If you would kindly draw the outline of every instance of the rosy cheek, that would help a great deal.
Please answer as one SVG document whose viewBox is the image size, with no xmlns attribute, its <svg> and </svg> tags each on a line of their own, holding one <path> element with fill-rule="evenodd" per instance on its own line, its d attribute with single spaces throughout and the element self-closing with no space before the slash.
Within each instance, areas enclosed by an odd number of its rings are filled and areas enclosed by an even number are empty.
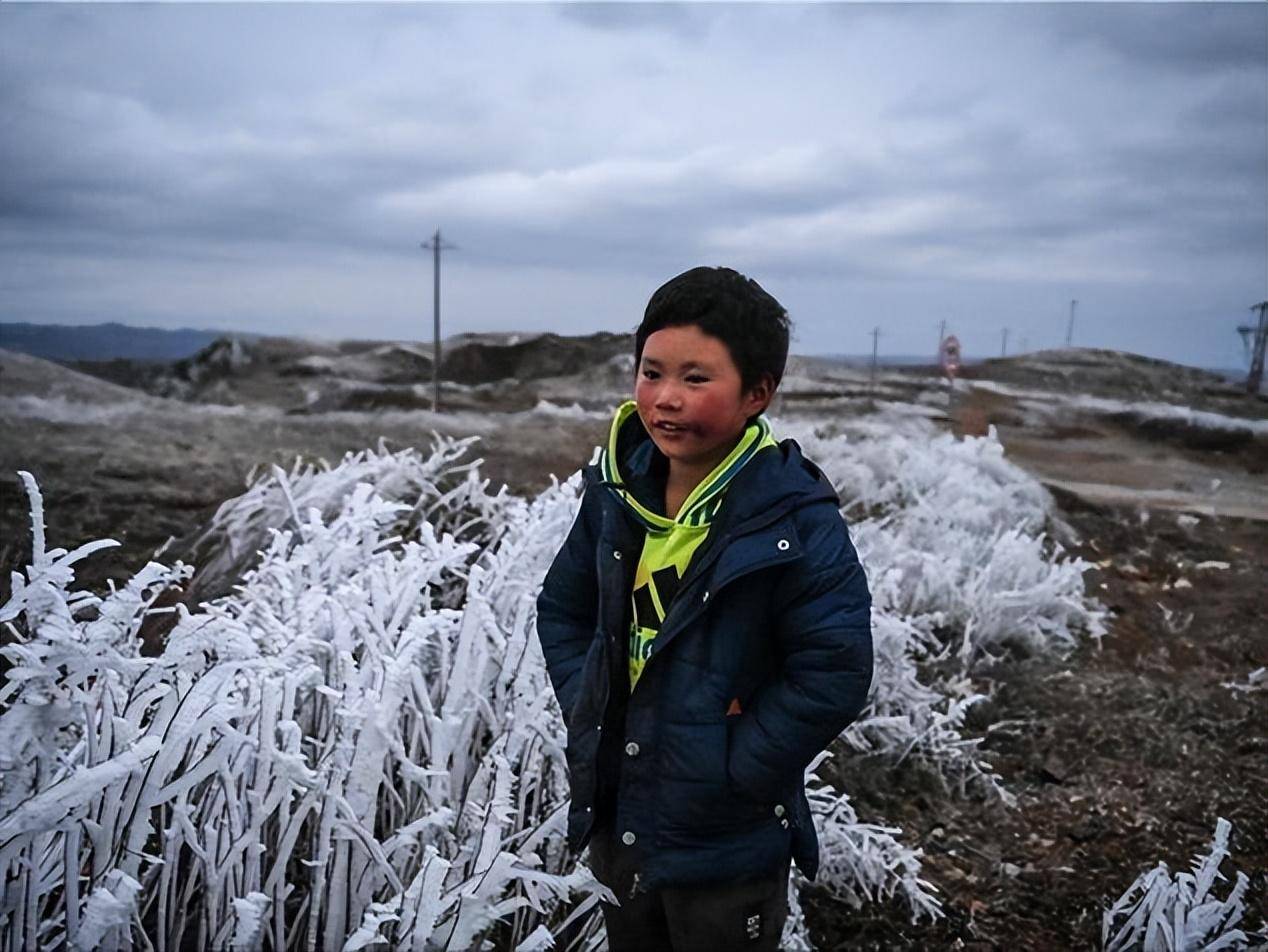
<svg viewBox="0 0 1268 952">
<path fill-rule="evenodd" d="M 641 407 L 647 406 L 651 404 L 654 398 L 653 389 L 650 382 L 645 379 L 640 377 L 636 382 L 634 390 L 634 397 L 637 404 Z"/>
<path fill-rule="evenodd" d="M 696 411 L 696 416 L 700 430 L 711 431 L 719 427 L 723 414 L 722 401 L 714 398 L 710 395 L 703 398 L 697 406 Z"/>
</svg>

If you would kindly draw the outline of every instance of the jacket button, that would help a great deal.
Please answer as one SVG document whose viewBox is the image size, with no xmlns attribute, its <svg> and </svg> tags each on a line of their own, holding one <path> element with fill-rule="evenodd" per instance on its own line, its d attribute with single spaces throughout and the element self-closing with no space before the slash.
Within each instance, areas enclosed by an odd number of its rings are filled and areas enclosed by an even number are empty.
<svg viewBox="0 0 1268 952">
<path fill-rule="evenodd" d="M 622 557 L 622 553 L 619 551 L 613 551 L 613 555 L 615 559 L 620 560 Z"/>
<path fill-rule="evenodd" d="M 790 544 L 787 539 L 780 539 L 777 543 L 777 548 L 781 551 L 785 551 L 789 549 Z"/>
<path fill-rule="evenodd" d="M 622 835 L 621 839 L 623 844 L 627 846 L 632 846 L 636 841 L 636 835 L 631 831 L 625 831 Z"/>
<path fill-rule="evenodd" d="M 776 817 L 783 817 L 786 811 L 782 804 L 779 804 L 774 807 L 774 813 Z"/>
<path fill-rule="evenodd" d="M 780 824 L 782 828 L 787 829 L 789 826 L 789 822 L 786 818 L 780 820 Z"/>
<path fill-rule="evenodd" d="M 709 597 L 709 593 L 707 591 L 703 594 L 702 598 L 702 602 L 707 603 Z"/>
<path fill-rule="evenodd" d="M 628 756 L 633 757 L 638 756 L 640 749 L 639 745 L 635 742 L 630 741 L 625 747 L 625 751 Z"/>
</svg>

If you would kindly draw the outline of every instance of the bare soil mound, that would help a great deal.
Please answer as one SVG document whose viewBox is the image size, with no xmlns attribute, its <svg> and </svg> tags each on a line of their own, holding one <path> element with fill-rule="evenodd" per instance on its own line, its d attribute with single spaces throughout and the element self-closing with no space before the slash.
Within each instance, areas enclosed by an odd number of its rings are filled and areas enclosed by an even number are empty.
<svg viewBox="0 0 1268 952">
<path fill-rule="evenodd" d="M 139 396 L 136 390 L 44 359 L 17 352 L 0 349 L 0 396 L 12 398 L 25 397 L 74 401 L 135 401 Z"/>
<path fill-rule="evenodd" d="M 1209 371 L 1134 354 L 1101 349 L 1075 348 L 1034 352 L 1015 357 L 991 359 L 962 368 L 961 375 L 965 380 L 991 380 L 1026 388 L 1047 390 L 1063 394 L 1089 395 L 1131 401 L 1157 401 L 1253 418 L 1268 418 L 1268 396 L 1251 397 L 1242 388 Z"/>
<path fill-rule="evenodd" d="M 581 337 L 565 337 L 553 334 L 537 335 L 511 343 L 488 343 L 473 341 L 444 352 L 441 368 L 441 378 L 467 384 L 476 384 L 509 378 L 525 380 L 574 374 L 607 362 L 617 356 L 632 351 L 632 336 L 623 334 L 600 333 Z"/>
</svg>

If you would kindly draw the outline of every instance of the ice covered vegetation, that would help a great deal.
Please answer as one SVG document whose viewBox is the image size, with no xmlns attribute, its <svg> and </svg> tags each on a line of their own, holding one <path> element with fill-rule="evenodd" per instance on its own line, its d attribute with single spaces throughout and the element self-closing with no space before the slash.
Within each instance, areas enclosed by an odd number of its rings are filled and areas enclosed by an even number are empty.
<svg viewBox="0 0 1268 952">
<path fill-rule="evenodd" d="M 76 589 L 75 566 L 108 540 L 66 551 L 45 542 L 41 496 L 29 476 L 33 558 L 3 607 L 5 676 L 0 694 L 0 943 L 4 948 L 356 950 L 361 949 L 597 949 L 603 946 L 598 883 L 563 843 L 567 791 L 562 723 L 534 634 L 534 604 L 541 578 L 575 516 L 581 480 L 575 476 L 530 500 L 490 491 L 468 458 L 469 442 L 438 439 L 428 452 L 364 451 L 333 467 L 277 469 L 221 508 L 206 538 L 222 540 L 198 569 L 233 574 L 227 593 L 179 614 L 158 657 L 142 656 L 139 631 L 163 590 L 186 583 L 194 568 L 152 564 L 102 597 Z M 1100 609 L 1083 594 L 1081 566 L 1052 539 L 1051 502 L 1040 486 L 1006 460 L 995 438 L 955 440 L 922 420 L 869 418 L 819 427 L 779 425 L 819 462 L 841 493 L 873 589 L 877 672 L 871 704 L 835 750 L 924 761 L 958 790 L 971 786 L 1008 799 L 965 727 L 977 663 L 1002 653 L 1060 651 L 1103 633 Z M 941 907 L 901 829 L 858 819 L 846 794 L 821 781 L 819 761 L 810 770 L 811 799 L 823 846 L 822 880 L 843 903 L 895 902 L 893 914 L 936 919 Z M 1167 879 L 1168 899 L 1148 899 L 1148 922 L 1187 903 L 1188 921 L 1207 928 L 1208 873 L 1198 872 L 1199 894 Z M 787 948 L 810 948 L 793 879 Z"/>
<path fill-rule="evenodd" d="M 1225 879 L 1219 867 L 1229 857 L 1228 842 L 1231 824 L 1220 817 L 1209 853 L 1192 861 L 1192 872 L 1172 874 L 1164 862 L 1140 876 L 1120 899 L 1103 914 L 1102 941 L 1105 952 L 1142 949 L 1146 952 L 1181 952 L 1185 950 L 1215 950 L 1245 948 L 1250 939 L 1238 926 L 1244 913 L 1249 878 L 1238 870 L 1223 900 L 1216 895 L 1217 885 Z"/>
</svg>

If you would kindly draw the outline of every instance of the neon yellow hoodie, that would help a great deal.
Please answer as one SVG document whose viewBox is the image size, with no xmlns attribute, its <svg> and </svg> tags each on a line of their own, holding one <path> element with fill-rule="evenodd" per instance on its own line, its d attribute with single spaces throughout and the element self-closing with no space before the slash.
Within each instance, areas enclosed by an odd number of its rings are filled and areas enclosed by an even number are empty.
<svg viewBox="0 0 1268 952">
<path fill-rule="evenodd" d="M 633 583 L 633 619 L 629 635 L 629 678 L 632 691 L 641 675 L 652 645 L 693 554 L 705 539 L 731 480 L 759 450 L 776 444 L 769 423 L 763 415 L 747 427 L 734 448 L 692 491 L 672 519 L 651 510 L 637 500 L 624 486 L 617 459 L 618 434 L 637 409 L 635 401 L 627 401 L 618 408 L 613 420 L 607 445 L 601 453 L 599 464 L 605 482 L 619 485 L 618 494 L 647 531 Z"/>
</svg>

